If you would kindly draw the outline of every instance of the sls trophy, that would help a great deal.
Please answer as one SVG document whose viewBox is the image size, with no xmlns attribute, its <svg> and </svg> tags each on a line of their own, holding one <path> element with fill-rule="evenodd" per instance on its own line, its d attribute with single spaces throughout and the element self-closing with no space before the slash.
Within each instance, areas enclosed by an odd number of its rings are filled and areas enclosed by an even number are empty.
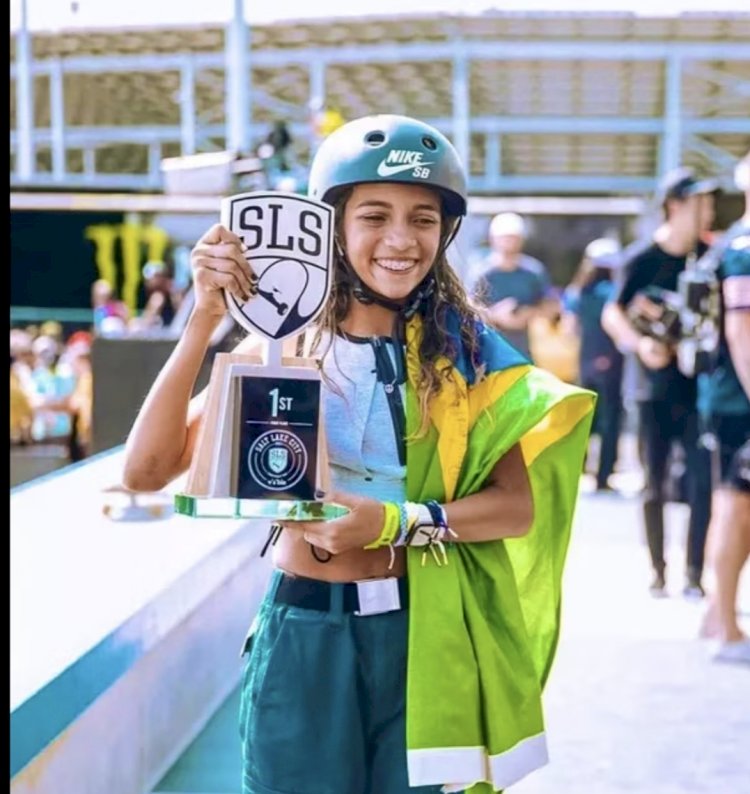
<svg viewBox="0 0 750 794">
<path fill-rule="evenodd" d="M 321 410 L 321 378 L 316 361 L 296 355 L 302 332 L 321 313 L 330 292 L 333 248 L 333 209 L 329 205 L 296 195 L 277 192 L 249 192 L 222 199 L 221 223 L 240 237 L 248 248 L 245 254 L 258 277 L 257 294 L 244 304 L 228 292 L 224 295 L 232 317 L 250 334 L 258 338 L 258 354 L 220 353 L 214 358 L 204 415 L 184 492 L 175 497 L 175 512 L 197 517 L 260 518 L 291 520 L 331 519 L 346 514 L 347 508 L 321 500 L 328 486 L 328 468 Z"/>
</svg>

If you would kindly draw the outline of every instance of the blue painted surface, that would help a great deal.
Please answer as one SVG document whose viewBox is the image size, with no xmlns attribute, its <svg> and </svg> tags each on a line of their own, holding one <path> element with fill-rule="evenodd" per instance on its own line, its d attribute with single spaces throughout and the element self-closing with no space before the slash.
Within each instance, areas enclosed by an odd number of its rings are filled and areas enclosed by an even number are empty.
<svg viewBox="0 0 750 794">
<path fill-rule="evenodd" d="M 260 537 L 246 521 L 196 520 L 174 515 L 147 523 L 109 519 L 102 513 L 102 493 L 120 479 L 122 448 L 115 448 L 11 489 L 10 555 L 11 559 L 10 758 L 11 778 L 25 767 L 187 617 L 237 569 L 260 542 Z"/>
<path fill-rule="evenodd" d="M 52 741 L 101 694 L 132 666 L 145 650 L 144 643 L 140 641 L 124 641 L 121 637 L 109 636 L 35 694 L 19 705 L 10 715 L 10 776 L 15 775 Z"/>
<path fill-rule="evenodd" d="M 220 707 L 198 736 L 189 746 L 154 789 L 153 794 L 238 794 L 241 790 L 242 764 L 238 725 L 239 703 L 239 688 L 237 688 Z"/>
</svg>

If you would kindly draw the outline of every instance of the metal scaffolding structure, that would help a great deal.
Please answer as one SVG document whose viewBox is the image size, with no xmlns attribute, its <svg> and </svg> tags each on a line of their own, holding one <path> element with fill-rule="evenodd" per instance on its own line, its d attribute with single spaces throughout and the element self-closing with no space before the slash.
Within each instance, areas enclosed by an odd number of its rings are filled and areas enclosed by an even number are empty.
<svg viewBox="0 0 750 794">
<path fill-rule="evenodd" d="M 750 146 L 750 13 L 642 19 L 626 14 L 506 14 L 334 20 L 261 26 L 250 31 L 242 18 L 242 0 L 234 0 L 235 16 L 225 29 L 164 29 L 157 31 L 105 31 L 31 36 L 23 27 L 11 40 L 11 189 L 108 190 L 160 191 L 162 187 L 161 159 L 223 149 L 249 154 L 278 117 L 288 121 L 299 161 L 305 163 L 316 143 L 312 109 L 335 107 L 347 118 L 375 112 L 400 112 L 420 116 L 448 134 L 469 166 L 472 195 L 632 195 L 650 192 L 659 173 L 683 162 L 722 179 Z"/>
</svg>

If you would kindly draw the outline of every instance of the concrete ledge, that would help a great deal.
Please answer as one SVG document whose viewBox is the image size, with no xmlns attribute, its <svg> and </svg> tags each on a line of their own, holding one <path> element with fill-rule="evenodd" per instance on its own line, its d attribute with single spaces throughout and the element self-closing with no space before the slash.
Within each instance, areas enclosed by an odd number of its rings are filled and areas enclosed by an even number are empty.
<svg viewBox="0 0 750 794">
<path fill-rule="evenodd" d="M 119 481 L 120 450 L 11 491 L 11 789 L 12 793 L 141 794 L 155 784 L 236 684 L 240 670 L 239 648 L 266 584 L 271 567 L 258 557 L 266 528 L 257 522 L 195 520 L 179 516 L 144 522 L 113 522 L 102 515 L 100 489 Z"/>
</svg>

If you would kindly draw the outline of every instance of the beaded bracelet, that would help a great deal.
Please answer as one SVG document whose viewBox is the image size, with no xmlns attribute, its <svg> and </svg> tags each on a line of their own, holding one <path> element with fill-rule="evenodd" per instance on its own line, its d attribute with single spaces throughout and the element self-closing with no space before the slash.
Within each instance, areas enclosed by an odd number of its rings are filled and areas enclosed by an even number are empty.
<svg viewBox="0 0 750 794">
<path fill-rule="evenodd" d="M 448 560 L 444 544 L 446 538 L 449 534 L 454 538 L 459 537 L 448 525 L 444 508 L 436 500 L 430 500 L 424 504 L 412 502 L 396 503 L 388 502 L 384 503 L 384 524 L 380 534 L 376 540 L 367 545 L 364 549 L 375 549 L 389 546 L 391 553 L 391 562 L 389 569 L 395 562 L 395 547 L 404 546 L 423 546 L 422 566 L 426 563 L 428 552 L 432 555 L 438 565 L 447 564 Z"/>
</svg>

